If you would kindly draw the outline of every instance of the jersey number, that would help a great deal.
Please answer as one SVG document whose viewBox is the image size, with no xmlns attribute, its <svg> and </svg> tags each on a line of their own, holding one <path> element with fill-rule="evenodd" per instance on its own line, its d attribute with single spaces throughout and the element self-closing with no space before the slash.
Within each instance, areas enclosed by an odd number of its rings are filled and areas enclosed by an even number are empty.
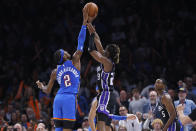
<svg viewBox="0 0 196 131">
<path fill-rule="evenodd" d="M 165 114 L 163 110 L 162 112 L 162 116 L 165 117 Z"/>
<path fill-rule="evenodd" d="M 71 86 L 70 76 L 69 75 L 65 75 L 64 78 L 64 82 L 66 87 Z"/>
<path fill-rule="evenodd" d="M 110 84 L 112 86 L 113 86 L 114 74 L 115 73 L 111 73 Z"/>
</svg>

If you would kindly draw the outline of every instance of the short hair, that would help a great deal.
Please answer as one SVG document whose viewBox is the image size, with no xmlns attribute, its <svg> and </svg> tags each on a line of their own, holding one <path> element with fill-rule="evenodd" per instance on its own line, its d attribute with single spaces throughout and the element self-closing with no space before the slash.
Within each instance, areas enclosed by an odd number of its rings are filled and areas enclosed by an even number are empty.
<svg viewBox="0 0 196 131">
<path fill-rule="evenodd" d="M 140 90 L 138 88 L 134 88 L 132 91 L 132 95 L 133 94 L 137 92 L 140 93 Z"/>
<path fill-rule="evenodd" d="M 163 127 L 163 123 L 161 119 L 154 119 L 152 123 L 152 127 L 153 127 L 155 123 L 159 123 L 161 126 L 162 127 Z"/>
<path fill-rule="evenodd" d="M 127 106 L 121 105 L 120 105 L 119 109 L 123 107 L 127 110 L 129 110 L 125 107 Z"/>
<path fill-rule="evenodd" d="M 166 87 L 167 84 L 166 80 L 163 78 L 158 78 L 163 81 L 162 82 Z"/>
<path fill-rule="evenodd" d="M 56 51 L 53 56 L 54 62 L 57 66 L 58 65 L 63 64 L 61 63 L 63 62 L 59 63 L 61 59 L 61 53 L 60 49 Z"/>
</svg>

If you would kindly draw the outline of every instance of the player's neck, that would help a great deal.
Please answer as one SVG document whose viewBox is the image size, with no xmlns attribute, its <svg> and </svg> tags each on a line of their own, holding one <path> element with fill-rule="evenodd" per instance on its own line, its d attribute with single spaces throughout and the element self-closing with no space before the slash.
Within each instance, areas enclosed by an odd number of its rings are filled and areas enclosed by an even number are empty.
<svg viewBox="0 0 196 131">
<path fill-rule="evenodd" d="M 161 96 L 164 94 L 164 90 L 157 90 L 158 95 Z"/>
</svg>

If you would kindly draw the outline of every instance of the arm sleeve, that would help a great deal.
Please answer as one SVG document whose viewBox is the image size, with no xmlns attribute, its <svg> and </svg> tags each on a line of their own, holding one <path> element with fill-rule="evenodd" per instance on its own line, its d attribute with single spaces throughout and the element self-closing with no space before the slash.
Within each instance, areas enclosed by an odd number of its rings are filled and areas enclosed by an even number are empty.
<svg viewBox="0 0 196 131">
<path fill-rule="evenodd" d="M 127 118 L 127 116 L 121 116 L 110 114 L 109 117 L 114 120 L 126 120 Z"/>
<path fill-rule="evenodd" d="M 77 50 L 79 50 L 83 52 L 83 49 L 86 36 L 86 25 L 82 25 L 78 38 L 78 45 Z"/>
<path fill-rule="evenodd" d="M 196 109 L 194 109 L 191 114 L 189 114 L 190 119 L 193 121 L 195 121 L 196 119 Z"/>
<path fill-rule="evenodd" d="M 94 33 L 89 36 L 88 50 L 90 52 L 94 50 L 96 50 L 94 42 L 94 38 L 95 34 Z"/>
</svg>

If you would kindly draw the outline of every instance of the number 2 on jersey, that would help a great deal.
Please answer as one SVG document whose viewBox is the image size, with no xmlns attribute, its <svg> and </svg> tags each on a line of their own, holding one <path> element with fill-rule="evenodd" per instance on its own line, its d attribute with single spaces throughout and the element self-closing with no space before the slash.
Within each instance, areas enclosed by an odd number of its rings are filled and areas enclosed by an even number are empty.
<svg viewBox="0 0 196 131">
<path fill-rule="evenodd" d="M 69 75 L 65 75 L 64 78 L 64 82 L 66 87 L 71 86 L 70 76 Z"/>
</svg>

